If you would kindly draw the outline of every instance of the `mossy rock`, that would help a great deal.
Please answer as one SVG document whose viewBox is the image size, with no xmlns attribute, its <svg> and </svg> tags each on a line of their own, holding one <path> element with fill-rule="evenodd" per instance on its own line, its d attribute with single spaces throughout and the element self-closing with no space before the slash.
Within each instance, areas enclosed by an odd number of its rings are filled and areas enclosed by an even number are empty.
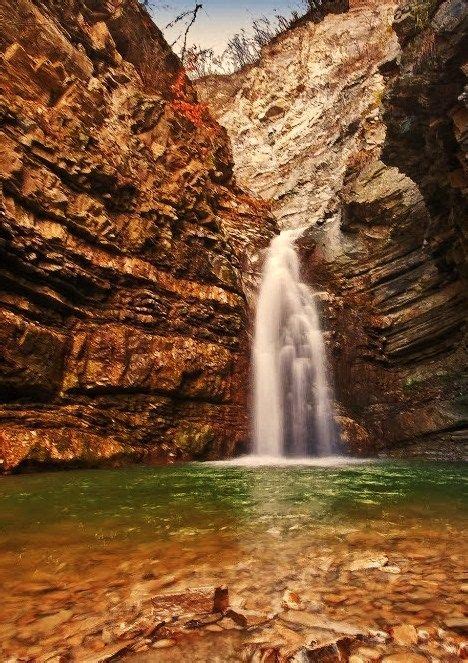
<svg viewBox="0 0 468 663">
<path fill-rule="evenodd" d="M 175 445 L 183 452 L 184 456 L 195 458 L 200 458 L 205 456 L 215 440 L 215 435 L 213 429 L 208 425 L 194 425 L 177 430 L 174 436 Z"/>
</svg>

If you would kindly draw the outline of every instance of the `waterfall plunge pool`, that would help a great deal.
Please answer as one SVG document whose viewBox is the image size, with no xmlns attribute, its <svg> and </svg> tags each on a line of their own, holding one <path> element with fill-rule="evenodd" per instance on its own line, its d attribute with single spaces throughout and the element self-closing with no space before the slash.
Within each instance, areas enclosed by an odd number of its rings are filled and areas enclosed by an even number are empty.
<svg viewBox="0 0 468 663">
<path fill-rule="evenodd" d="M 462 575 L 466 549 L 464 539 L 466 516 L 465 467 L 458 465 L 422 462 L 379 461 L 369 464 L 328 467 L 287 466 L 281 467 L 242 467 L 196 464 L 159 468 L 136 467 L 119 470 L 89 470 L 6 477 L 0 482 L 1 549 L 0 580 L 3 590 L 0 619 L 1 660 L 14 656 L 32 656 L 56 646 L 79 647 L 79 624 L 114 624 L 127 621 L 150 595 L 202 586 L 226 584 L 244 608 L 276 610 L 286 589 L 294 591 L 326 617 L 378 628 L 385 622 L 441 625 L 444 619 L 462 614 Z M 349 564 L 364 556 L 388 557 L 387 568 L 349 572 Z M 67 622 L 49 632 L 37 632 L 37 618 L 64 613 Z M 156 660 L 170 660 L 159 653 Z"/>
</svg>

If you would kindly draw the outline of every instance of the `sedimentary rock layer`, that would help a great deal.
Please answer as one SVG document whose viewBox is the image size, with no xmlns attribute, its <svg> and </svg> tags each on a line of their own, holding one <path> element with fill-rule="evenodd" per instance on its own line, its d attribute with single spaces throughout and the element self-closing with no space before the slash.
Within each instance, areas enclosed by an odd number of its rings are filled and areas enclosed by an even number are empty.
<svg viewBox="0 0 468 663">
<path fill-rule="evenodd" d="M 226 135 L 199 103 L 177 59 L 137 0 L 39 0 L 0 0 L 0 459 L 6 470 L 26 461 L 93 461 L 123 455 L 171 458 L 229 454 L 246 440 L 246 301 L 255 275 L 254 252 L 268 242 L 273 226 L 265 206 L 245 197 L 233 181 L 231 157 Z"/>
<path fill-rule="evenodd" d="M 258 64 L 227 78 L 201 80 L 198 88 L 232 138 L 238 181 L 272 202 L 281 227 L 307 227 L 301 246 L 304 272 L 308 280 L 320 293 L 334 375 L 343 444 L 353 452 L 422 442 L 420 448 L 432 440 L 449 455 L 452 444 L 464 437 L 463 391 L 464 335 L 466 310 L 464 273 L 466 202 L 466 97 L 464 93 L 467 14 L 466 3 L 455 0 L 402 3 L 351 0 L 349 12 L 326 16 L 320 24 L 306 23 L 288 32 L 264 49 Z"/>
</svg>

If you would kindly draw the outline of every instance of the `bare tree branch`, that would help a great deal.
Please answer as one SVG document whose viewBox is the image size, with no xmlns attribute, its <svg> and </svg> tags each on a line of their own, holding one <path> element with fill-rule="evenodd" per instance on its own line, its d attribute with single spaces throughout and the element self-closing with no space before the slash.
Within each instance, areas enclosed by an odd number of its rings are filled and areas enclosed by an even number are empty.
<svg viewBox="0 0 468 663">
<path fill-rule="evenodd" d="M 203 8 L 203 5 L 197 3 L 194 8 L 192 18 L 188 25 L 185 31 L 183 45 L 181 53 L 181 59 L 184 63 L 185 54 L 187 46 L 187 40 L 189 32 L 191 28 L 196 21 L 198 12 Z"/>
</svg>

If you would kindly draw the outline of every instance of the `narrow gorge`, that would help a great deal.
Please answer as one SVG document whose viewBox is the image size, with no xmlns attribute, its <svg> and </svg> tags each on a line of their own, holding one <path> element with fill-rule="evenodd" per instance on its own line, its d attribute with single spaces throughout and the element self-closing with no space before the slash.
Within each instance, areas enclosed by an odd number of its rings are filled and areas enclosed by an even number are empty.
<svg viewBox="0 0 468 663">
<path fill-rule="evenodd" d="M 258 63 L 230 76 L 216 76 L 195 82 L 201 104 L 178 62 L 145 12 L 135 3 L 21 2 L 2 3 L 2 167 L 1 232 L 2 270 L 1 459 L 4 470 L 29 464 L 93 463 L 108 459 L 162 460 L 230 456 L 250 448 L 248 389 L 252 309 L 265 247 L 277 230 L 270 203 L 280 229 L 308 228 L 299 243 L 304 277 L 320 294 L 337 398 L 337 422 L 346 452 L 369 454 L 396 447 L 402 454 L 438 451 L 459 456 L 466 422 L 461 401 L 464 346 L 463 221 L 466 217 L 466 114 L 462 60 L 467 12 L 463 2 L 411 3 L 396 8 L 393 2 L 331 3 L 330 10 L 290 28 L 264 48 Z M 228 138 L 211 114 L 228 130 L 234 153 L 234 178 Z"/>
<path fill-rule="evenodd" d="M 337 397 L 337 417 L 347 452 L 364 454 L 391 450 L 404 455 L 463 456 L 466 446 L 466 298 L 466 152 L 467 146 L 466 71 L 465 67 L 467 11 L 465 3 L 456 1 L 395 3 L 352 0 L 348 3 L 331 3 L 329 14 L 299 25 L 264 47 L 259 62 L 229 77 L 209 77 L 197 82 L 198 94 L 229 133 L 233 146 L 236 177 L 241 185 L 271 202 L 280 229 L 308 228 L 299 243 L 304 276 L 321 294 Z"/>
<path fill-rule="evenodd" d="M 455 663 L 467 660 L 466 323 L 466 258 L 468 112 L 467 61 L 468 6 L 465 0 L 207 0 L 190 5 L 177 0 L 0 0 L 0 587 L 0 662 L 22 663 Z"/>
</svg>

